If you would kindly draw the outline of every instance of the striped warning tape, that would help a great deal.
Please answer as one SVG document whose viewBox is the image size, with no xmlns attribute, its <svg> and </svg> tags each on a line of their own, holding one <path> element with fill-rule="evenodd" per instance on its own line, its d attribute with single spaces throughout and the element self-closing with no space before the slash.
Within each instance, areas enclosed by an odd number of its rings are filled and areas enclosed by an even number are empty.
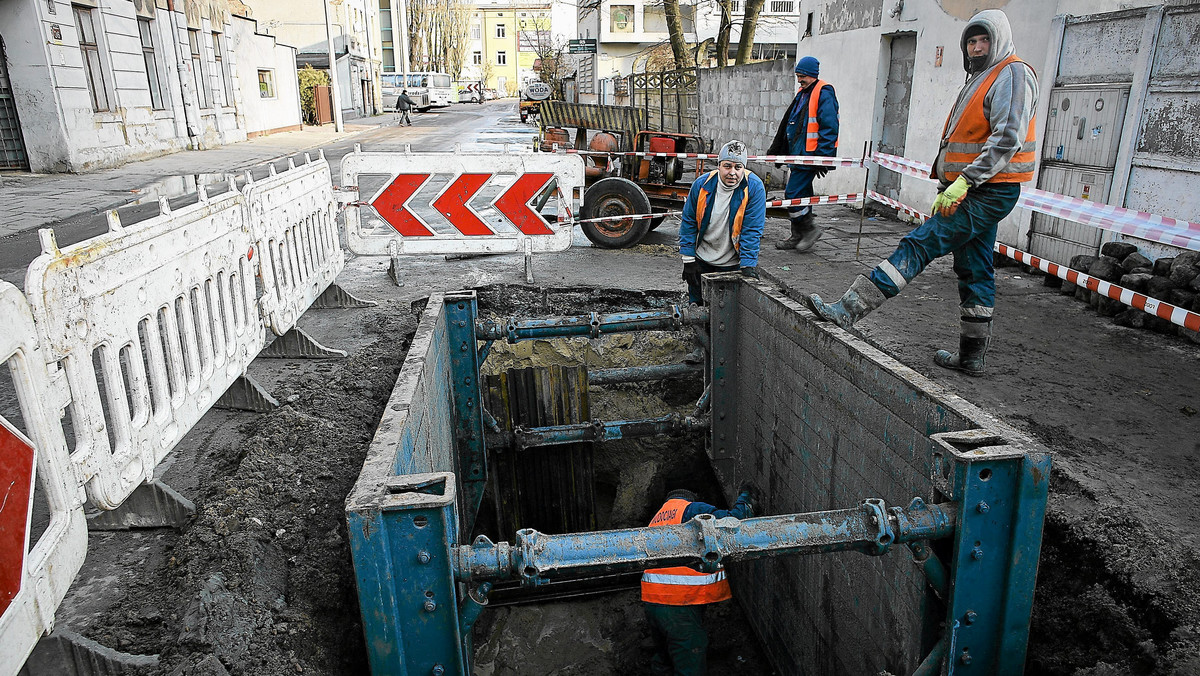
<svg viewBox="0 0 1200 676">
<path fill-rule="evenodd" d="M 936 181 L 931 177 L 932 165 L 900 156 L 876 152 L 871 155 L 870 160 L 876 165 L 899 173 L 928 181 Z"/>
<path fill-rule="evenodd" d="M 923 221 L 928 220 L 929 216 L 911 207 L 891 198 L 874 191 L 867 191 L 867 197 L 873 200 L 895 208 L 901 212 Z"/>
<path fill-rule="evenodd" d="M 1089 201 L 1031 188 L 1024 188 L 1018 202 L 1018 206 L 1049 215 L 1098 228 L 1178 247 L 1200 251 L 1200 223 L 1196 223 Z"/>
<path fill-rule="evenodd" d="M 1200 314 L 1169 304 L 1064 266 L 1050 262 L 1000 243 L 996 243 L 995 250 L 1003 255 L 1105 296 L 1119 301 L 1124 304 L 1141 310 L 1193 331 L 1200 331 Z"/>
<path fill-rule="evenodd" d="M 766 207 L 781 207 L 802 206 L 824 204 L 855 204 L 862 201 L 862 195 L 855 193 L 846 194 L 819 196 L 805 198 L 776 200 L 766 202 Z M 674 217 L 682 215 L 683 211 L 670 211 L 647 214 L 610 216 L 576 220 L 574 223 L 587 223 L 611 221 L 651 219 L 661 217 Z"/>
<path fill-rule="evenodd" d="M 805 156 L 769 155 L 765 156 L 748 156 L 747 160 L 787 164 L 813 166 L 831 166 L 860 167 L 864 166 L 864 160 L 859 158 L 818 157 Z M 691 159 L 717 160 L 720 156 L 716 154 L 694 153 L 671 153 L 636 151 L 616 152 L 597 151 L 570 149 L 558 151 L 570 154 L 590 155 L 627 156 Z"/>
</svg>

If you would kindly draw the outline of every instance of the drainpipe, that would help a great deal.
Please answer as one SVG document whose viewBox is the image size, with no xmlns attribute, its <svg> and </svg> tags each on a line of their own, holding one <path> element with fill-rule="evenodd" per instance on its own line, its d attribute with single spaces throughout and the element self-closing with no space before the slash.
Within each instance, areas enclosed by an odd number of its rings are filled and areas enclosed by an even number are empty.
<svg viewBox="0 0 1200 676">
<path fill-rule="evenodd" d="M 336 132 L 344 132 L 344 127 L 340 99 L 340 91 L 332 27 L 329 13 L 328 0 L 322 0 L 325 19 L 331 87 L 331 94 L 334 122 Z"/>
<path fill-rule="evenodd" d="M 167 7 L 170 18 L 170 26 L 172 34 L 172 43 L 176 57 L 176 65 L 175 70 L 177 74 L 183 101 L 184 117 L 186 131 L 189 138 L 189 145 L 199 148 L 199 144 L 196 140 L 200 135 L 200 121 L 197 106 L 197 96 L 193 86 L 193 79 L 190 75 L 190 51 L 186 58 L 180 51 L 179 36 L 178 14 L 175 8 L 175 0 L 167 0 Z"/>
</svg>

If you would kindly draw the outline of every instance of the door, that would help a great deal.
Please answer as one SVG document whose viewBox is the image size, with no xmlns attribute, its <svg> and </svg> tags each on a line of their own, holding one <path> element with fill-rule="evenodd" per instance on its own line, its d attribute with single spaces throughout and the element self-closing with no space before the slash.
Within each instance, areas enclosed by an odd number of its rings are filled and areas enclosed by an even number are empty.
<svg viewBox="0 0 1200 676">
<path fill-rule="evenodd" d="M 888 73 L 882 105 L 882 127 L 878 151 L 884 153 L 903 156 L 905 151 L 906 137 L 909 118 L 910 100 L 916 52 L 916 34 L 908 33 L 884 36 L 891 41 Z M 875 174 L 875 191 L 895 199 L 899 198 L 901 174 L 883 169 Z"/>
<path fill-rule="evenodd" d="M 0 40 L 0 168 L 28 170 L 29 165 L 7 68 L 7 59 L 2 40 Z"/>
</svg>

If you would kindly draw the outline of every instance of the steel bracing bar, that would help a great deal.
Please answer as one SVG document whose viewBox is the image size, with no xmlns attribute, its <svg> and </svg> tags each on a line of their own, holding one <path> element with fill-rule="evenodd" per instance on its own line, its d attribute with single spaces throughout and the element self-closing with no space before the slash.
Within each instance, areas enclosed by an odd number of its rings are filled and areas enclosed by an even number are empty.
<svg viewBox="0 0 1200 676">
<path fill-rule="evenodd" d="M 494 544 L 481 535 L 473 545 L 452 548 L 456 578 L 465 581 L 519 578 L 529 586 L 551 578 L 576 578 L 676 565 L 698 565 L 701 570 L 712 572 L 723 563 L 772 556 L 809 554 L 853 550 L 875 555 L 884 554 L 892 544 L 947 537 L 954 533 L 955 504 L 927 505 L 917 498 L 906 508 L 886 508 L 882 500 L 868 499 L 855 508 L 802 514 L 758 517 L 742 520 L 701 515 L 684 524 L 664 526 L 558 535 L 545 535 L 529 528 L 518 531 L 514 546 L 504 542 Z"/>
<path fill-rule="evenodd" d="M 632 420 L 603 421 L 597 420 L 581 423 L 530 428 L 518 427 L 512 431 L 486 433 L 486 440 L 488 448 L 520 450 L 527 448 L 587 442 L 603 442 L 625 439 L 664 435 L 674 436 L 690 432 L 706 430 L 708 426 L 707 419 L 673 414 L 655 418 Z"/>
<path fill-rule="evenodd" d="M 589 370 L 588 377 L 589 384 L 594 385 L 662 380 L 666 379 L 701 375 L 703 371 L 702 365 L 696 364 L 679 363 L 618 368 Z"/>
<path fill-rule="evenodd" d="M 688 325 L 706 325 L 709 317 L 707 308 L 691 306 L 672 305 L 669 309 L 606 314 L 594 313 L 567 317 L 531 318 L 511 318 L 499 321 L 481 320 L 476 322 L 476 340 L 506 339 L 510 342 L 551 337 L 586 336 L 594 338 L 604 334 L 651 330 L 679 330 Z"/>
</svg>

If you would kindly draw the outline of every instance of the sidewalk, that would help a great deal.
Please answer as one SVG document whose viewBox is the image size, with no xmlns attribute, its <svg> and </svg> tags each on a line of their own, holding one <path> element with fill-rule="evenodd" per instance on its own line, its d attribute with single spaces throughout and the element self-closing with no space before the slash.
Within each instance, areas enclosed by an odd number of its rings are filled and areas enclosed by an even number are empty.
<svg viewBox="0 0 1200 676">
<path fill-rule="evenodd" d="M 82 214 L 94 214 L 136 202 L 155 200 L 161 195 L 172 197 L 195 191 L 198 177 L 200 184 L 218 182 L 223 174 L 235 173 L 280 158 L 350 139 L 366 131 L 393 124 L 395 119 L 391 113 L 347 122 L 343 133 L 334 132 L 332 124 L 318 127 L 306 126 L 301 130 L 254 138 L 243 142 L 202 151 L 184 151 L 83 174 L 35 174 L 15 172 L 0 174 L 0 238 Z"/>
</svg>

